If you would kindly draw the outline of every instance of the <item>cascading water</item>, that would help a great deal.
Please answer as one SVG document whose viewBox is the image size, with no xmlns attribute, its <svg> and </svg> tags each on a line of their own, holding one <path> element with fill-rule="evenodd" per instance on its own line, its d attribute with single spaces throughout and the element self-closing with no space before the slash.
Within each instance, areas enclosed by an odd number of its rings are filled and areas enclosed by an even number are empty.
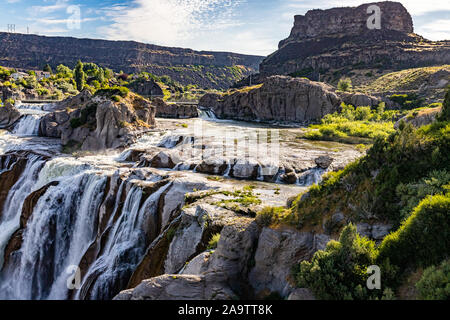
<svg viewBox="0 0 450 320">
<path fill-rule="evenodd" d="M 14 134 L 22 136 L 37 136 L 39 131 L 39 127 L 41 119 L 42 116 L 37 114 L 27 114 L 22 116 L 22 117 L 16 125 L 13 131 L 13 135 Z"/>
<path fill-rule="evenodd" d="M 88 271 L 83 284 L 84 287 L 89 286 L 90 292 L 89 299 L 107 299 L 111 298 L 111 294 L 115 294 L 122 288 L 126 287 L 129 278 L 142 258 L 149 243 L 146 230 L 150 220 L 156 214 L 157 206 L 160 198 L 163 193 L 170 185 L 166 185 L 147 198 L 141 208 L 140 205 L 143 195 L 141 189 L 135 186 L 128 192 L 126 200 L 124 204 L 120 218 L 114 224 L 110 220 L 111 231 L 102 254 L 95 262 Z M 87 297 L 81 297 L 80 293 L 84 290 L 80 290 L 77 296 L 78 299 Z M 92 279 L 96 281 L 91 283 Z"/>
<path fill-rule="evenodd" d="M 0 269 L 3 264 L 4 249 L 11 236 L 20 226 L 20 218 L 22 211 L 23 202 L 35 185 L 40 170 L 45 162 L 40 156 L 31 154 L 29 157 L 26 167 L 21 176 L 15 184 L 9 191 L 8 196 L 2 209 L 2 214 L 0 218 Z"/>
<path fill-rule="evenodd" d="M 84 253 L 96 236 L 96 214 L 100 207 L 107 178 L 90 172 L 86 172 L 65 179 L 56 186 L 50 186 L 37 203 L 25 231 L 17 265 L 12 268 L 5 267 L 0 286 L 0 298 L 15 299 L 66 299 L 68 294 L 67 281 L 68 276 L 66 272 L 67 266 L 78 265 Z"/>
</svg>

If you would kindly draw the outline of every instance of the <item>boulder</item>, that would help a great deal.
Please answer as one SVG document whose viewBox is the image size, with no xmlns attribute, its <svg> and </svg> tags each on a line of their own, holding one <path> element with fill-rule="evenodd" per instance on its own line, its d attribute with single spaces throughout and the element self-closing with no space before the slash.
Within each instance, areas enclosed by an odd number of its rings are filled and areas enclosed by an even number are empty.
<svg viewBox="0 0 450 320">
<path fill-rule="evenodd" d="M 334 160 L 332 157 L 328 156 L 320 156 L 314 160 L 318 167 L 322 168 L 323 169 L 327 169 L 330 167 Z"/>
</svg>

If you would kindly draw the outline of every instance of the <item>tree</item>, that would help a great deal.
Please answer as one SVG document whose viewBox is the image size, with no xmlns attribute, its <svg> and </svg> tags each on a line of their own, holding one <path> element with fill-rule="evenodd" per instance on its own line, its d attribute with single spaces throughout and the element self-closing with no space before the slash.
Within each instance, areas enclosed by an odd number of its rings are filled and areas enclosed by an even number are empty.
<svg viewBox="0 0 450 320">
<path fill-rule="evenodd" d="M 44 72 L 49 72 L 51 75 L 53 72 L 51 66 L 48 64 L 46 64 L 43 69 Z"/>
<path fill-rule="evenodd" d="M 79 60 L 77 63 L 74 73 L 75 80 L 77 89 L 78 91 L 82 91 L 86 83 L 86 75 L 83 70 L 83 63 Z"/>
<path fill-rule="evenodd" d="M 338 84 L 338 89 L 345 92 L 351 90 L 352 88 L 352 82 L 350 78 L 341 78 Z"/>
</svg>

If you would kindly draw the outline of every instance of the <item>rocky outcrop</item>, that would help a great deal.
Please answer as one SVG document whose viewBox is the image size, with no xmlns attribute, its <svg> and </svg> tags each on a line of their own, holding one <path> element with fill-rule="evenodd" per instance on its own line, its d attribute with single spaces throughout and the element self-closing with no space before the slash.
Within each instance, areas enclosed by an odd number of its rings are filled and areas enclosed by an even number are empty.
<svg viewBox="0 0 450 320">
<path fill-rule="evenodd" d="M 78 148 L 85 151 L 93 151 L 123 147 L 133 142 L 137 133 L 147 130 L 155 125 L 155 109 L 148 100 L 134 94 L 130 93 L 125 97 L 115 101 L 109 97 L 100 95 L 92 96 L 88 92 L 84 91 L 77 96 L 68 99 L 54 106 L 55 111 L 44 116 L 40 124 L 40 135 L 47 137 L 61 138 L 62 145 Z"/>
<path fill-rule="evenodd" d="M 402 122 L 406 124 L 410 123 L 411 124 L 416 128 L 433 123 L 437 118 L 442 111 L 442 107 L 438 107 L 436 108 L 432 108 L 421 110 L 422 111 L 413 112 L 406 116 L 402 118 L 397 122 L 395 123 L 394 128 L 397 129 L 399 128 Z"/>
<path fill-rule="evenodd" d="M 156 108 L 156 117 L 167 118 L 184 119 L 191 118 L 195 118 L 199 116 L 197 106 L 192 104 L 167 103 L 163 100 L 158 98 L 152 101 L 152 103 Z"/>
<path fill-rule="evenodd" d="M 268 78 L 263 84 L 255 87 L 239 90 L 233 93 L 222 96 L 215 94 L 207 94 L 200 100 L 199 105 L 203 107 L 208 107 L 215 113 L 218 118 L 240 120 L 244 121 L 281 122 L 292 122 L 303 123 L 320 120 L 325 114 L 333 113 L 339 110 L 341 101 L 335 92 L 333 92 L 333 88 L 323 83 L 313 82 L 306 79 L 294 78 L 283 76 L 274 76 Z"/>
<path fill-rule="evenodd" d="M 381 11 L 381 30 L 401 32 L 402 33 L 413 33 L 413 24 L 412 17 L 401 3 L 386 1 L 381 2 L 366 4 L 356 7 L 348 7 L 336 8 L 325 10 L 310 10 L 304 15 L 299 15 L 295 16 L 294 26 L 288 39 L 281 41 L 279 47 L 282 47 L 292 41 L 296 41 L 304 39 L 323 37 L 333 35 L 358 35 L 368 31 L 367 22 L 369 17 L 372 13 L 367 12 L 369 7 L 375 5 L 379 7 Z"/>
<path fill-rule="evenodd" d="M 344 68 L 375 68 L 379 70 L 387 70 L 445 64 L 450 63 L 450 41 L 432 42 L 414 34 L 411 17 L 403 5 L 397 2 L 384 1 L 375 3 L 365 4 L 355 8 L 336 8 L 325 10 L 310 10 L 303 16 L 296 16 L 294 26 L 289 37 L 279 43 L 279 50 L 269 56 L 261 63 L 260 71 L 263 76 L 278 74 L 293 74 L 317 79 L 320 73 L 322 78 Z M 381 21 L 380 28 L 369 29 L 367 25 L 369 18 L 373 15 L 373 11 L 367 12 L 370 5 L 377 5 L 381 11 Z"/>
<path fill-rule="evenodd" d="M 142 96 L 148 97 L 155 96 L 163 96 L 164 94 L 162 89 L 159 84 L 152 80 L 151 79 L 147 80 L 143 80 L 139 79 L 140 80 L 132 81 L 132 82 L 129 86 L 130 89 L 134 92 Z"/>
<path fill-rule="evenodd" d="M 164 47 L 130 41 L 117 41 L 82 39 L 63 37 L 48 37 L 11 33 L 0 33 L 0 65 L 8 67 L 28 69 L 40 69 L 48 62 L 54 70 L 60 63 L 73 68 L 79 59 L 85 62 L 92 62 L 111 69 L 117 72 L 121 70 L 130 74 L 146 71 L 158 76 L 167 75 L 184 85 L 196 84 L 204 88 L 227 88 L 242 77 L 256 71 L 263 57 L 223 52 L 196 51 L 188 49 Z M 239 75 L 235 76 L 237 70 Z"/>
<path fill-rule="evenodd" d="M 10 127 L 16 123 L 19 119 L 21 116 L 20 112 L 12 105 L 10 103 L 6 102 L 3 107 L 0 107 L 0 128 L 6 128 Z"/>
</svg>

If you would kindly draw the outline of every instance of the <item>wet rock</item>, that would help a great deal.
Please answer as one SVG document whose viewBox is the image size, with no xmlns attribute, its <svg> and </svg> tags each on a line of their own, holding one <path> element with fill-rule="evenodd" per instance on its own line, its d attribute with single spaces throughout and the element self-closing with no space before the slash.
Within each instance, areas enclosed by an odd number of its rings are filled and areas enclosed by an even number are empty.
<svg viewBox="0 0 450 320">
<path fill-rule="evenodd" d="M 240 159 L 235 162 L 235 163 L 232 168 L 232 176 L 239 179 L 256 179 L 258 175 L 259 165 L 258 161 L 252 160 L 248 160 Z"/>
<path fill-rule="evenodd" d="M 203 160 L 195 169 L 197 172 L 215 175 L 224 175 L 228 167 L 229 166 L 227 161 L 223 159 L 219 158 L 210 158 Z"/>
<path fill-rule="evenodd" d="M 295 172 L 291 172 L 282 176 L 282 179 L 285 183 L 290 184 L 296 184 L 298 178 Z"/>
<path fill-rule="evenodd" d="M 154 168 L 166 168 L 173 169 L 177 164 L 181 162 L 181 160 L 178 155 L 177 152 L 168 152 L 162 151 L 156 155 L 149 161 L 149 165 Z"/>
<path fill-rule="evenodd" d="M 322 168 L 323 169 L 328 169 L 333 162 L 334 160 L 332 157 L 328 156 L 320 156 L 314 160 L 318 167 Z"/>
</svg>

